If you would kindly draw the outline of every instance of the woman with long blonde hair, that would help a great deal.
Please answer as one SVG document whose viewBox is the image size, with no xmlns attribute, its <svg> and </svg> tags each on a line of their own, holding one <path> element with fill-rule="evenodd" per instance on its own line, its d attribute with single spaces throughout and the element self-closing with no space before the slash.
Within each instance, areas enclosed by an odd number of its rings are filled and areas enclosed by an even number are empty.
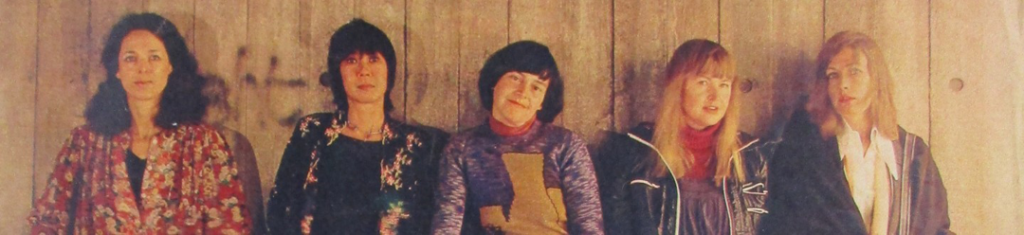
<svg viewBox="0 0 1024 235">
<path fill-rule="evenodd" d="M 803 110 L 795 111 L 783 134 L 783 138 L 770 162 L 770 196 L 765 206 L 772 212 L 764 218 L 762 232 L 766 234 L 947 234 L 950 224 L 947 209 L 946 192 L 935 163 L 931 157 L 929 148 L 920 137 L 909 133 L 898 126 L 894 101 L 894 82 L 877 43 L 864 34 L 846 31 L 832 36 L 823 46 L 817 58 L 816 78 L 812 83 L 809 97 Z"/>
<path fill-rule="evenodd" d="M 602 180 L 608 180 L 603 190 L 609 234 L 723 234 L 752 232 L 762 212 L 764 163 L 753 140 L 738 131 L 739 110 L 738 89 L 733 84 L 735 77 L 735 63 L 732 57 L 720 44 L 704 39 L 686 41 L 675 51 L 666 71 L 666 86 L 660 102 L 656 123 L 642 123 L 627 134 L 627 138 L 612 142 L 614 147 L 603 154 L 602 160 L 615 158 L 619 161 L 633 162 L 626 174 L 602 172 Z"/>
</svg>

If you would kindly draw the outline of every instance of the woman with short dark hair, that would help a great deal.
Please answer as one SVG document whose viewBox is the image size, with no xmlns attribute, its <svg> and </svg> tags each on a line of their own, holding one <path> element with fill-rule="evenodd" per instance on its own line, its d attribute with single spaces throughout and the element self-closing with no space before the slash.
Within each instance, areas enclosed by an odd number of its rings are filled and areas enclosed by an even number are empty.
<svg viewBox="0 0 1024 235">
<path fill-rule="evenodd" d="M 327 59 L 328 71 L 322 76 L 324 84 L 331 88 L 337 108 L 335 112 L 310 114 L 299 121 L 282 157 L 274 187 L 271 192 L 267 216 L 271 234 L 426 234 L 433 211 L 433 192 L 437 175 L 436 168 L 437 159 L 447 137 L 445 133 L 425 127 L 411 126 L 391 118 L 387 113 L 394 109 L 389 97 L 395 82 L 396 59 L 394 48 L 385 33 L 378 28 L 360 19 L 355 19 L 339 28 L 332 36 Z"/>
<path fill-rule="evenodd" d="M 248 211 L 232 154 L 216 129 L 202 122 L 208 101 L 201 92 L 205 79 L 197 74 L 196 62 L 174 24 L 159 15 L 145 13 L 126 15 L 112 28 L 103 50 L 102 60 L 108 76 L 85 110 L 87 125 L 75 128 L 59 154 L 51 177 L 30 218 L 32 234 L 99 233 L 129 233 L 242 234 L 250 232 Z"/>
<path fill-rule="evenodd" d="M 602 214 L 594 169 L 583 139 L 570 131 L 551 124 L 562 109 L 562 80 L 554 59 L 547 47 L 534 41 L 519 41 L 511 44 L 493 54 L 484 64 L 478 84 L 482 105 L 492 113 L 487 123 L 465 131 L 455 136 L 446 148 L 441 164 L 437 203 L 438 209 L 433 222 L 432 234 L 603 234 Z"/>
</svg>

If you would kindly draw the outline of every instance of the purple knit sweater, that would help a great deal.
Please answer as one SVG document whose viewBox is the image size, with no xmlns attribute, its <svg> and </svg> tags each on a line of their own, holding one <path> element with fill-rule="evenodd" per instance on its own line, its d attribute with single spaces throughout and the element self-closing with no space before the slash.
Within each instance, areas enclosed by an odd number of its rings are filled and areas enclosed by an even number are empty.
<svg viewBox="0 0 1024 235">
<path fill-rule="evenodd" d="M 499 136 L 486 124 L 465 131 L 453 137 L 446 148 L 441 161 L 439 183 L 436 199 L 438 207 L 432 223 L 433 234 L 487 234 L 507 232 L 538 233 L 539 229 L 553 233 L 586 234 L 603 234 L 603 222 L 598 187 L 593 166 L 584 140 L 566 129 L 537 121 L 527 132 L 521 135 L 508 137 Z M 550 221 L 543 219 L 550 212 L 557 214 Z M 546 202 L 550 210 L 537 201 Z M 562 226 L 545 227 L 551 224 Z M 539 172 L 529 170 L 536 168 Z"/>
</svg>

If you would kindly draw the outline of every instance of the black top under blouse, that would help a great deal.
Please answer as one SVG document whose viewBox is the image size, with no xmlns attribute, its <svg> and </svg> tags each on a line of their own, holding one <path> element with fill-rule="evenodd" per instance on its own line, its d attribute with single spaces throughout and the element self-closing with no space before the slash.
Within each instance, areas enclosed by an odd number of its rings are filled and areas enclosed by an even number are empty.
<svg viewBox="0 0 1024 235">
<path fill-rule="evenodd" d="M 317 208 L 315 209 L 311 232 L 315 234 L 376 234 L 379 230 L 380 213 L 384 207 L 384 199 L 380 197 L 381 179 L 381 163 L 384 147 L 381 141 L 361 141 L 340 134 L 332 145 L 327 146 L 318 166 L 317 177 L 320 184 L 317 195 Z"/>
<path fill-rule="evenodd" d="M 127 171 L 128 176 L 132 190 L 138 202 L 142 201 L 141 200 L 141 191 L 142 183 L 146 166 L 146 161 L 142 159 L 130 150 L 128 150 L 125 159 L 125 163 Z"/>
</svg>

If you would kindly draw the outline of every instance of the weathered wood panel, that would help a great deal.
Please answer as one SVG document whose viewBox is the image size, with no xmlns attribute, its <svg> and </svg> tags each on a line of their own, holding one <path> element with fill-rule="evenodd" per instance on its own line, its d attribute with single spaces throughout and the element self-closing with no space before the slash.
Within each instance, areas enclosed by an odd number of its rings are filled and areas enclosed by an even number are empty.
<svg viewBox="0 0 1024 235">
<path fill-rule="evenodd" d="M 931 96 L 931 150 L 945 182 L 949 197 L 950 215 L 954 231 L 981 234 L 1001 234 L 1019 230 L 1024 221 L 1024 213 L 1019 203 L 1022 199 L 1021 164 L 1022 132 L 1021 119 L 1024 108 L 1021 104 L 1024 50 L 1020 29 L 1019 1 L 1001 1 L 995 0 L 967 2 L 959 1 L 931 0 Z"/>
<path fill-rule="evenodd" d="M 245 61 L 243 57 L 247 54 L 247 36 L 248 26 L 246 16 L 247 12 L 247 0 L 223 1 L 209 2 L 196 7 L 193 32 L 196 43 L 191 47 L 199 63 L 199 71 L 210 78 L 223 80 L 225 87 L 223 93 L 215 94 L 224 97 L 228 105 L 223 112 L 215 111 L 208 113 L 207 121 L 216 124 L 224 125 L 236 130 L 240 129 L 240 114 L 239 105 L 241 101 L 241 90 L 245 76 Z"/>
<path fill-rule="evenodd" d="M 534 40 L 548 46 L 555 58 L 564 82 L 564 108 L 560 118 L 563 126 L 583 136 L 585 140 L 594 141 L 599 139 L 601 131 L 608 131 L 611 126 L 611 97 L 611 44 L 611 1 L 594 0 L 592 1 L 567 1 L 563 2 L 543 1 L 512 1 L 510 5 L 510 24 L 509 33 L 510 41 Z"/>
<path fill-rule="evenodd" d="M 249 139 L 257 156 L 257 162 L 260 169 L 260 176 L 266 195 L 272 186 L 278 164 L 296 121 L 307 113 L 303 108 L 308 101 L 304 99 L 308 87 L 314 85 L 302 77 L 307 71 L 306 51 L 300 43 L 301 28 L 299 20 L 301 11 L 299 2 L 259 0 L 248 2 L 248 46 L 243 54 L 245 76 L 240 90 L 241 100 L 238 105 L 241 117 L 241 126 L 239 131 Z"/>
<path fill-rule="evenodd" d="M 894 98 L 896 103 L 899 124 L 912 133 L 920 135 L 927 141 L 929 130 L 929 107 L 928 103 L 929 83 L 929 1 L 915 0 L 887 1 L 827 1 L 826 6 L 825 25 L 826 39 L 838 32 L 850 30 L 867 34 L 879 43 L 896 85 Z"/>
<path fill-rule="evenodd" d="M 654 121 L 662 92 L 665 66 L 669 61 L 674 50 L 686 40 L 697 38 L 704 38 L 717 41 L 719 36 L 719 3 L 715 1 L 688 0 L 680 1 L 660 1 L 615 1 L 613 9 L 614 55 L 612 59 L 613 69 L 613 129 L 620 132 L 626 131 L 641 122 Z"/>
<path fill-rule="evenodd" d="M 458 13 L 461 5 L 457 1 L 439 2 L 429 2 L 413 1 L 408 8 L 407 51 L 407 61 L 414 62 L 406 65 L 407 71 L 406 89 L 407 109 L 407 122 L 415 124 L 419 124 L 436 127 L 450 132 L 458 129 L 458 123 L 459 98 L 459 52 L 460 34 L 448 32 L 460 25 Z"/>
<path fill-rule="evenodd" d="M 458 130 L 463 130 L 483 124 L 491 114 L 483 109 L 479 96 L 478 85 L 480 70 L 489 55 L 508 44 L 509 16 L 509 6 L 507 1 L 493 0 L 484 1 L 464 0 L 459 0 L 461 9 L 458 13 L 459 23 L 456 34 L 459 35 L 458 74 Z"/>
<path fill-rule="evenodd" d="M 90 80 L 97 80 L 104 77 L 92 77 L 89 71 L 93 66 L 100 67 L 98 56 L 88 56 L 90 49 L 90 14 L 88 2 L 57 0 L 39 1 L 38 20 L 38 35 L 46 35 L 38 37 L 38 59 L 36 87 L 35 121 L 40 124 L 35 127 L 35 188 L 36 195 L 41 192 L 52 170 L 56 156 L 74 126 L 84 124 L 83 112 L 90 95 L 86 88 Z M 109 30 L 109 24 L 105 28 Z"/>
<path fill-rule="evenodd" d="M 776 0 L 778 1 L 722 1 L 722 15 L 721 42 L 735 57 L 737 64 L 737 81 L 732 85 L 741 87 L 742 93 L 738 96 L 741 100 L 741 130 L 754 134 L 765 134 L 777 130 L 795 107 L 794 103 L 804 90 L 804 85 L 812 75 L 814 59 L 822 42 L 822 1 L 813 1 Z"/>
<path fill-rule="evenodd" d="M 0 171 L 0 177 L 4 182 L 0 188 L 0 210 L 9 216 L 0 216 L 0 234 L 24 234 L 28 232 L 23 216 L 29 213 L 33 199 L 33 162 L 36 120 L 35 111 L 36 85 L 38 12 L 39 3 L 35 1 L 4 0 L 0 2 L 4 6 L 0 10 L 0 35 L 8 35 L 7 40 L 0 40 L 0 50 L 6 54 L 0 58 L 0 123 L 0 146 L 6 146 L 4 153 L 0 155 L 0 162 L 4 162 L 4 169 Z"/>
</svg>

